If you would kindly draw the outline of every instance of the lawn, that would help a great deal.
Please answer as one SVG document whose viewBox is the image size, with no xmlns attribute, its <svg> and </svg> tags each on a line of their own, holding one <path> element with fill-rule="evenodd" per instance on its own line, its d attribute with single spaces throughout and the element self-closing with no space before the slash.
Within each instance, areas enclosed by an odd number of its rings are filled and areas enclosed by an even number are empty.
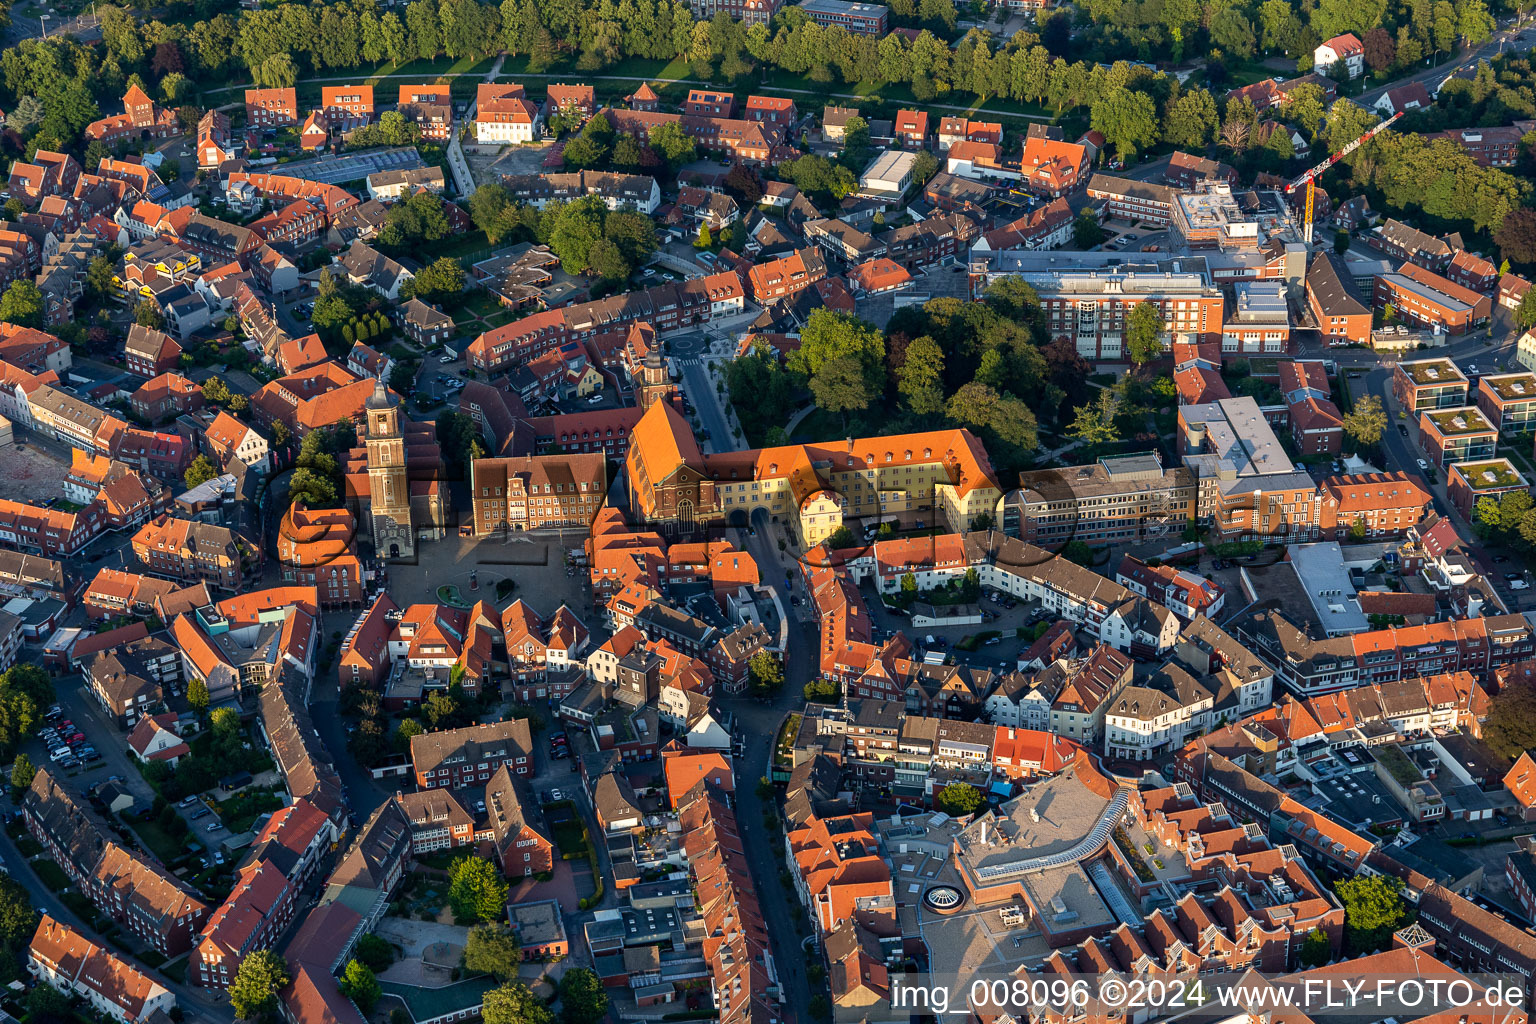
<svg viewBox="0 0 1536 1024">
<path fill-rule="evenodd" d="M 247 790 L 239 793 L 219 805 L 219 812 L 227 828 L 232 832 L 238 834 L 247 831 L 260 815 L 275 811 L 283 806 L 283 801 L 274 792 L 266 790 Z"/>
<path fill-rule="evenodd" d="M 454 312 L 459 313 L 466 313 L 473 317 L 488 317 L 502 310 L 502 306 L 496 298 L 481 288 L 464 295 L 463 299 L 454 306 Z"/>
<path fill-rule="evenodd" d="M 460 257 L 477 254 L 483 251 L 488 253 L 492 247 L 483 231 L 475 230 L 462 234 L 454 235 L 436 242 L 423 243 L 413 255 L 420 262 L 424 263 L 443 256 Z"/>
<path fill-rule="evenodd" d="M 465 599 L 457 586 L 445 585 L 437 588 L 437 597 L 443 603 L 458 608 L 471 608 L 473 603 Z"/>
<path fill-rule="evenodd" d="M 40 858 L 31 862 L 32 869 L 47 888 L 55 892 L 61 892 L 69 887 L 70 883 L 69 879 L 54 860 L 47 858 Z"/>
<path fill-rule="evenodd" d="M 152 819 L 137 821 L 130 821 L 130 826 L 139 836 L 146 846 L 163 864 L 170 865 L 185 856 L 184 841 L 173 837 Z"/>
<path fill-rule="evenodd" d="M 560 850 L 563 859 L 576 859 L 588 856 L 590 851 L 587 833 L 580 819 L 572 813 L 569 802 L 562 802 L 558 804 L 546 805 L 546 821 L 550 829 L 551 837 Z"/>
<path fill-rule="evenodd" d="M 185 984 L 188 962 L 189 957 L 183 956 L 171 962 L 162 964 L 159 970 L 168 978 L 179 984 Z"/>
</svg>

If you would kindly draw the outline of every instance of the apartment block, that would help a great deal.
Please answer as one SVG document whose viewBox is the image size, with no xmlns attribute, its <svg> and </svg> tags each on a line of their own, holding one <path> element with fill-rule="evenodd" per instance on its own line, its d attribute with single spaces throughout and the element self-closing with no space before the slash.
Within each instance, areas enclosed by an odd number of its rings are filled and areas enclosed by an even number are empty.
<svg viewBox="0 0 1536 1024">
<path fill-rule="evenodd" d="M 1478 500 L 1486 496 L 1495 500 L 1505 492 L 1528 491 L 1530 484 L 1509 459 L 1495 458 L 1486 460 L 1454 463 L 1447 469 L 1447 491 L 1452 503 L 1462 515 L 1470 520 Z"/>
<path fill-rule="evenodd" d="M 1483 376 L 1479 379 L 1475 403 L 1502 434 L 1519 434 L 1536 430 L 1536 373 L 1527 371 Z"/>
<path fill-rule="evenodd" d="M 1393 371 L 1393 393 L 1398 403 L 1409 413 L 1463 406 L 1468 403 L 1470 383 L 1454 362 L 1445 358 L 1436 358 L 1397 363 Z"/>
<path fill-rule="evenodd" d="M 1457 408 L 1421 411 L 1419 419 L 1419 446 L 1433 465 L 1443 468 L 1453 463 L 1489 459 L 1494 456 L 1498 438 L 1498 430 L 1476 406 L 1465 406 Z"/>
<path fill-rule="evenodd" d="M 511 721 L 485 724 L 419 735 L 411 739 L 411 757 L 417 784 L 420 789 L 463 788 L 487 783 L 498 768 L 506 765 L 515 777 L 528 778 L 534 769 L 531 732 L 526 718 Z"/>
</svg>

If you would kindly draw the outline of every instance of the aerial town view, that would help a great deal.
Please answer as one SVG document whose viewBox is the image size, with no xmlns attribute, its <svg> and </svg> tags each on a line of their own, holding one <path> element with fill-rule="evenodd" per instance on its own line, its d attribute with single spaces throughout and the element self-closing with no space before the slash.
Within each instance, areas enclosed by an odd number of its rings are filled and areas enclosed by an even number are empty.
<svg viewBox="0 0 1536 1024">
<path fill-rule="evenodd" d="M 0 787 L 0 1024 L 1162 1024 L 1527 1024 L 1536 970 L 1536 12 L 1528 0 L 161 0 L 0 0 Z M 1350 978 L 1435 987 L 1433 1000 L 1337 995 Z"/>
</svg>

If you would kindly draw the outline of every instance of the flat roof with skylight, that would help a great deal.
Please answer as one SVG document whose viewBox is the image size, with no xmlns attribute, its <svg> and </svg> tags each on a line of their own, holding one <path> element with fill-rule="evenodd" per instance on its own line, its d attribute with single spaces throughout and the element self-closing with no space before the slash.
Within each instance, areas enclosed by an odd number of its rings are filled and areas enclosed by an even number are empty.
<svg viewBox="0 0 1536 1024">
<path fill-rule="evenodd" d="M 1485 376 L 1480 379 L 1480 386 L 1485 388 L 1502 401 L 1536 401 L 1536 374 L 1529 372 L 1516 372 L 1504 374 Z"/>
<path fill-rule="evenodd" d="M 1466 486 L 1475 491 L 1486 490 L 1502 490 L 1527 487 L 1527 481 L 1510 460 L 1503 458 L 1452 464 L 1449 471 L 1462 479 Z"/>
<path fill-rule="evenodd" d="M 1423 412 L 1422 415 L 1431 422 L 1439 434 L 1446 437 L 1490 433 L 1496 433 L 1496 429 L 1476 406 L 1466 406 L 1458 408 Z"/>
<path fill-rule="evenodd" d="M 1468 380 L 1450 359 L 1439 358 L 1398 363 L 1398 370 L 1406 375 L 1417 385 L 1428 385 L 1447 384 L 1459 382 L 1464 383 Z"/>
</svg>

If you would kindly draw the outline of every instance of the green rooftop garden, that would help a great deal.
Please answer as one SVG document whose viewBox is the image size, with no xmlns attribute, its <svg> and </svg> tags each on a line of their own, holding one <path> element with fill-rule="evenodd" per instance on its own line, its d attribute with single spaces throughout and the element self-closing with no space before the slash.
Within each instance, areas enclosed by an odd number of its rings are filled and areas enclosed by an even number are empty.
<svg viewBox="0 0 1536 1024">
<path fill-rule="evenodd" d="M 1525 486 L 1525 481 L 1509 460 L 1504 459 L 1483 462 L 1461 463 L 1454 467 L 1469 487 L 1475 490 L 1506 488 L 1516 486 Z"/>
<path fill-rule="evenodd" d="M 1422 774 L 1409 758 L 1396 746 L 1389 745 L 1374 749 L 1373 753 L 1379 763 L 1386 768 L 1396 782 L 1405 789 L 1423 781 Z"/>
</svg>

